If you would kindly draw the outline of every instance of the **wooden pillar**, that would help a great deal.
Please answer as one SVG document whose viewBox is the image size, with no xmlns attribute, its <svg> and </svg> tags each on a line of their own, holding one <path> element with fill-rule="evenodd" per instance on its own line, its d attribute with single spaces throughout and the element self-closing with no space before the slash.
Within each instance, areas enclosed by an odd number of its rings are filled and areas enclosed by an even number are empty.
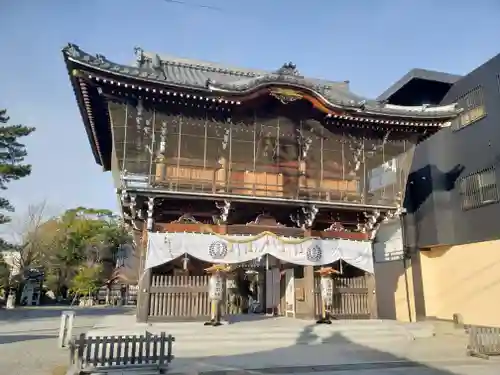
<svg viewBox="0 0 500 375">
<path fill-rule="evenodd" d="M 314 270 L 314 266 L 304 266 L 304 292 L 307 309 L 306 310 L 306 318 L 312 319 L 316 319 L 315 308 L 315 304 L 314 281 L 315 275 Z M 308 237 L 311 236 L 311 230 L 307 228 L 304 232 L 304 237 Z"/>
<path fill-rule="evenodd" d="M 150 302 L 150 289 L 151 285 L 152 275 L 151 269 L 144 271 L 147 249 L 147 231 L 143 229 L 143 235 L 142 240 L 140 244 L 141 248 L 141 253 L 140 270 L 137 301 L 137 310 L 136 321 L 142 323 L 147 322 L 149 316 Z"/>
<path fill-rule="evenodd" d="M 305 312 L 306 318 L 313 319 L 315 318 L 315 310 L 314 279 L 315 275 L 313 266 L 304 266 L 304 290 L 306 305 L 307 307 Z"/>
<path fill-rule="evenodd" d="M 376 282 L 374 274 L 366 273 L 365 276 L 367 291 L 368 307 L 371 319 L 377 319 L 378 317 L 378 310 L 376 294 Z"/>
<path fill-rule="evenodd" d="M 143 272 L 141 283 L 140 281 L 139 285 L 137 307 L 137 321 L 142 323 L 147 322 L 149 316 L 150 304 L 150 289 L 152 277 L 152 273 L 150 269 Z"/>
</svg>

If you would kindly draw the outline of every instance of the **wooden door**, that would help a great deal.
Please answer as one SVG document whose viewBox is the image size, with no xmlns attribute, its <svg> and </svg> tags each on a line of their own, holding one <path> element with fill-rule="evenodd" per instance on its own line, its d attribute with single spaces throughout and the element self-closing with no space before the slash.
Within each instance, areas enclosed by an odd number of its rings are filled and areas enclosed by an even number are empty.
<svg viewBox="0 0 500 375">
<path fill-rule="evenodd" d="M 210 315 L 210 303 L 208 295 L 208 286 L 209 276 L 175 276 L 153 275 L 150 293 L 149 320 L 155 321 L 172 320 L 199 320 L 208 319 Z"/>
<path fill-rule="evenodd" d="M 334 288 L 333 303 L 330 312 L 331 316 L 337 319 L 369 319 L 371 316 L 370 305 L 368 295 L 367 278 L 364 276 L 346 277 L 342 276 L 338 277 L 334 276 Z M 315 277 L 315 312 L 317 316 L 321 316 L 321 298 L 320 277 Z"/>
</svg>

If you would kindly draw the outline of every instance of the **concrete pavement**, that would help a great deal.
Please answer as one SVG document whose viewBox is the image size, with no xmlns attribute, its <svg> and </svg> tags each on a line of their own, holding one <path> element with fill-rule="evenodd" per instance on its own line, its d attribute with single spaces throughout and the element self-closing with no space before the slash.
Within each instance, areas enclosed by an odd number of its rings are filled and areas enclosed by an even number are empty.
<svg viewBox="0 0 500 375">
<path fill-rule="evenodd" d="M 175 336 L 174 352 L 175 358 L 168 373 L 175 374 L 202 374 L 213 375 L 236 374 L 281 374 L 296 373 L 349 374 L 358 373 L 370 375 L 381 374 L 408 374 L 435 375 L 499 373 L 500 362 L 481 360 L 464 356 L 467 338 L 463 333 L 436 335 L 432 324 L 406 324 L 390 321 L 338 321 L 330 326 L 318 326 L 313 322 L 282 318 L 262 319 L 251 321 L 242 321 L 219 327 L 204 327 L 201 322 L 189 323 L 137 324 L 128 317 L 120 317 L 112 323 L 109 318 L 102 319 L 101 323 L 88 332 L 89 335 L 130 334 L 143 334 L 146 330 L 153 333 L 164 331 Z"/>
<path fill-rule="evenodd" d="M 56 306 L 52 307 L 22 307 L 11 310 L 0 310 L 0 375 L 42 375 L 51 374 L 54 367 L 67 364 L 69 359 L 67 350 L 58 348 L 57 341 L 61 311 L 68 310 L 68 306 Z M 123 316 L 129 313 L 134 313 L 130 309 L 98 307 L 92 308 L 81 308 L 75 307 L 76 314 L 74 334 L 85 332 L 95 325 L 106 316 Z"/>
<path fill-rule="evenodd" d="M 395 322 L 373 321 L 339 321 L 329 326 L 317 326 L 312 322 L 280 318 L 234 321 L 228 325 L 220 327 L 204 327 L 202 323 L 137 324 L 130 308 L 76 308 L 75 333 L 104 334 L 109 335 L 164 331 L 173 334 L 177 340 L 174 346 L 174 358 L 169 374 L 203 374 L 207 375 L 244 374 L 296 374 L 377 375 L 387 374 L 424 375 L 491 375 L 500 373 L 500 361 L 494 359 L 487 361 L 465 357 L 466 335 L 454 332 L 442 334 L 443 330 L 436 330 L 430 325 L 407 325 Z M 11 311 L 0 311 L 0 373 L 19 375 L 38 374 L 43 375 L 50 374 L 54 367 L 67 364 L 68 358 L 67 350 L 57 348 L 57 336 L 61 311 L 66 307 L 52 308 L 23 308 Z"/>
</svg>

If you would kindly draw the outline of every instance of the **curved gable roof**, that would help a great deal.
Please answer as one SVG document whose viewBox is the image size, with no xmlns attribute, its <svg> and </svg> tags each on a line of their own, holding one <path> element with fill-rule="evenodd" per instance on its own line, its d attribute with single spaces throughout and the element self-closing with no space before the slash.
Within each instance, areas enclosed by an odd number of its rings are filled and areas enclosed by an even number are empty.
<svg viewBox="0 0 500 375">
<path fill-rule="evenodd" d="M 118 64 L 110 61 L 101 54 L 91 55 L 83 51 L 76 45 L 70 44 L 63 51 L 67 61 L 106 72 L 113 75 L 181 89 L 191 89 L 205 92 L 210 95 L 242 96 L 270 86 L 282 86 L 308 91 L 320 100 L 326 107 L 347 111 L 364 112 L 368 115 L 426 119 L 443 118 L 450 118 L 457 114 L 458 110 L 452 106 L 421 106 L 417 107 L 395 106 L 388 106 L 379 100 L 372 100 L 364 98 L 351 92 L 347 81 L 337 82 L 306 77 L 300 74 L 295 65 L 288 62 L 276 71 L 269 71 L 229 67 L 215 63 L 179 58 L 162 57 L 156 54 L 144 53 L 141 48 L 136 48 L 136 66 Z"/>
</svg>

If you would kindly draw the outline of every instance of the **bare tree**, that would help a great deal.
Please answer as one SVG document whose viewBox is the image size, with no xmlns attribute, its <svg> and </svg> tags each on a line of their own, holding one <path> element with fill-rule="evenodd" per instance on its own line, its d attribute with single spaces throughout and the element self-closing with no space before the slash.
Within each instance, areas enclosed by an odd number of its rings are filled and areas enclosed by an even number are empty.
<svg viewBox="0 0 500 375">
<path fill-rule="evenodd" d="M 43 260 L 47 253 L 48 247 L 50 247 L 50 243 L 53 239 L 46 236 L 43 228 L 50 216 L 47 204 L 44 200 L 42 203 L 29 205 L 25 213 L 13 220 L 10 226 L 11 230 L 12 243 L 14 244 L 15 248 L 19 255 L 15 259 L 13 266 L 16 270 L 19 277 L 23 278 L 26 272 L 33 268 L 39 267 L 43 266 Z"/>
</svg>

